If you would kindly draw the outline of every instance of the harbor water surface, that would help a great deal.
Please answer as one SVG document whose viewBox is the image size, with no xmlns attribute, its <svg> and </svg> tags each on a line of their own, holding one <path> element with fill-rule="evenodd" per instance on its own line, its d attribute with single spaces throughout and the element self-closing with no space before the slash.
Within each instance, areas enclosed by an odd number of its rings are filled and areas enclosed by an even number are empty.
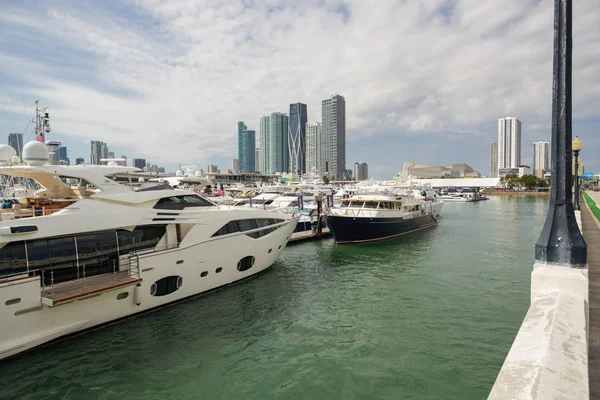
<svg viewBox="0 0 600 400">
<path fill-rule="evenodd" d="M 38 349 L 0 364 L 0 398 L 47 399 L 241 399 L 297 398 L 304 399 L 486 399 L 527 310 L 535 244 L 544 222 L 548 201 L 546 197 L 508 196 L 477 203 L 446 203 L 438 227 L 392 241 L 366 245 L 336 245 L 330 240 L 290 245 L 270 270 L 242 283 Z"/>
</svg>

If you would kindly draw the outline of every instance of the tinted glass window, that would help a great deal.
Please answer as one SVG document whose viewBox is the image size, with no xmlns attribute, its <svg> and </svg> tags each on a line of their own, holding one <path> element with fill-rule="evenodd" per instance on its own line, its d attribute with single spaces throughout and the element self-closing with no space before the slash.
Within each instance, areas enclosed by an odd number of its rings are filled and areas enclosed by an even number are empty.
<svg viewBox="0 0 600 400">
<path fill-rule="evenodd" d="M 195 195 L 185 195 L 181 196 L 174 196 L 163 198 L 158 200 L 157 204 L 152 208 L 156 209 L 177 210 L 182 210 L 189 207 L 199 207 L 214 206 L 214 204 L 207 200 L 199 196 Z"/>
<path fill-rule="evenodd" d="M 80 235 L 76 237 L 77 243 L 77 247 L 79 258 L 79 264 L 82 276 L 84 270 L 86 277 L 115 271 L 118 270 L 118 262 L 117 239 L 115 231 L 107 231 L 105 232 L 98 232 L 90 234 Z"/>
<path fill-rule="evenodd" d="M 365 208 L 369 208 L 376 209 L 378 204 L 377 202 L 366 202 L 365 204 Z"/>
<path fill-rule="evenodd" d="M 75 247 L 75 241 L 74 237 L 67 237 L 61 238 L 48 239 L 49 259 L 50 268 L 52 272 L 48 276 L 48 273 L 44 273 L 45 284 L 57 283 L 75 279 L 78 279 L 77 263 L 77 259 Z"/>
<path fill-rule="evenodd" d="M 12 242 L 5 245 L 4 247 L 0 248 L 0 276 L 27 271 L 27 263 L 26 258 L 25 245 L 23 241 Z"/>
<path fill-rule="evenodd" d="M 239 226 L 239 230 L 243 232 L 244 231 L 252 230 L 258 228 L 258 224 L 255 219 L 249 219 L 247 220 L 242 220 L 238 221 Z"/>
<path fill-rule="evenodd" d="M 117 235 L 118 233 L 119 253 L 122 254 L 126 254 L 135 251 L 154 248 L 164 235 L 166 230 L 166 225 L 150 225 L 148 226 L 138 226 L 132 231 L 122 230 L 118 230 Z"/>
<path fill-rule="evenodd" d="M 28 259 L 30 269 L 33 270 L 42 268 L 49 267 L 49 256 L 48 239 L 37 239 L 39 240 L 28 241 L 26 242 Z"/>
</svg>

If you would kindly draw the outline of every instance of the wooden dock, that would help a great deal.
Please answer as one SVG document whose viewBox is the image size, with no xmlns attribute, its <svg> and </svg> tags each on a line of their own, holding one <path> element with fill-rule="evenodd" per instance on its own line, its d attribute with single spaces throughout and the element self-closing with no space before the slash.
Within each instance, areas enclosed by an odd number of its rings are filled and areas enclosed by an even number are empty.
<svg viewBox="0 0 600 400">
<path fill-rule="evenodd" d="M 296 232 L 292 234 L 289 243 L 294 243 L 304 241 L 314 240 L 318 240 L 319 238 L 317 233 L 312 233 L 312 231 L 306 231 L 302 232 Z M 322 230 L 321 239 L 331 236 L 331 233 L 327 227 L 324 227 Z"/>
<path fill-rule="evenodd" d="M 112 290 L 137 284 L 141 279 L 129 275 L 129 271 L 122 271 L 120 272 L 104 274 L 82 279 L 71 281 L 50 286 L 45 286 L 42 292 L 42 297 L 43 303 L 49 306 L 55 306 L 64 303 Z"/>
</svg>

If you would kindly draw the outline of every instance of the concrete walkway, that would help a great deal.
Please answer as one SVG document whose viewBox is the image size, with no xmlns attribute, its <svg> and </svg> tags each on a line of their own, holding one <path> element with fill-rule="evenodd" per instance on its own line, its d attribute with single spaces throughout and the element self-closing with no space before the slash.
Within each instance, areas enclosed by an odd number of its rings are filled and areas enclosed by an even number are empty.
<svg viewBox="0 0 600 400">
<path fill-rule="evenodd" d="M 589 279 L 589 317 L 590 321 L 589 330 L 589 367 L 590 399 L 600 399 L 600 224 L 585 203 L 585 200 L 582 195 L 581 211 L 583 236 L 587 244 L 588 255 Z M 588 192 L 588 193 L 600 206 L 600 192 Z"/>
</svg>

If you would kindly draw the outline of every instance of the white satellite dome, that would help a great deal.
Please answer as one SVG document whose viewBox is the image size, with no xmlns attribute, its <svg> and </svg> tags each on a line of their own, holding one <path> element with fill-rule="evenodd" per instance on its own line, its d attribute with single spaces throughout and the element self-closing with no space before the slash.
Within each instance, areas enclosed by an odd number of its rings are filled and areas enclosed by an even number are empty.
<svg viewBox="0 0 600 400">
<path fill-rule="evenodd" d="M 107 166 L 118 166 L 118 163 L 114 161 L 109 161 L 111 162 L 108 162 Z"/>
<path fill-rule="evenodd" d="M 196 177 L 201 177 L 202 175 L 201 171 L 196 171 L 195 174 Z"/>
<path fill-rule="evenodd" d="M 23 159 L 27 164 L 35 166 L 42 166 L 46 164 L 49 160 L 49 152 L 45 144 L 38 141 L 31 141 L 26 143 L 23 149 Z"/>
<path fill-rule="evenodd" d="M 183 177 L 184 174 L 182 170 L 180 169 L 179 168 L 176 172 L 176 177 Z"/>
<path fill-rule="evenodd" d="M 6 165 L 12 162 L 12 157 L 16 155 L 16 151 L 13 147 L 6 144 L 0 144 L 0 165 Z"/>
<path fill-rule="evenodd" d="M 20 164 L 21 160 L 19 156 L 15 154 L 15 155 L 12 156 L 11 160 L 13 165 L 15 165 Z"/>
<path fill-rule="evenodd" d="M 146 181 L 145 180 L 143 177 L 140 177 L 138 180 L 138 182 L 142 183 Z"/>
</svg>

